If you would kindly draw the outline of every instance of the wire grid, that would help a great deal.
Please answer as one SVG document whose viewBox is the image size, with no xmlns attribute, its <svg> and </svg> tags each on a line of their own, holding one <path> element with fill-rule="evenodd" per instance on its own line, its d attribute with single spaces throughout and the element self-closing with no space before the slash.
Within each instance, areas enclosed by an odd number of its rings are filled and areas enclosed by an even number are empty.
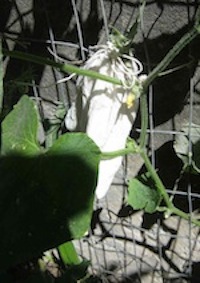
<svg viewBox="0 0 200 283">
<path fill-rule="evenodd" d="M 126 206 L 127 180 L 139 172 L 143 164 L 139 156 L 129 156 L 124 162 L 122 167 L 118 173 L 106 198 L 95 203 L 94 212 L 90 231 L 88 235 L 75 243 L 81 257 L 91 260 L 91 273 L 102 282 L 186 282 L 194 276 L 194 266 L 200 261 L 199 250 L 199 229 L 188 222 L 173 216 L 166 220 L 158 213 L 151 216 L 147 215 L 142 212 L 134 211 Z M 90 28 L 86 31 L 83 25 L 96 8 L 96 15 L 103 21 L 98 37 L 94 40 L 96 44 L 105 43 L 108 39 L 110 24 L 117 27 L 123 32 L 133 23 L 139 8 L 139 1 L 107 1 L 103 0 L 97 1 L 80 1 L 70 0 L 73 16 L 69 22 L 68 29 L 76 34 L 73 41 L 64 40 L 55 35 L 52 24 L 46 9 L 47 1 L 42 0 L 46 24 L 48 28 L 48 39 L 28 38 L 21 38 L 21 40 L 28 40 L 37 44 L 44 44 L 58 61 L 59 56 L 67 54 L 67 58 L 73 61 L 84 61 L 88 55 L 89 42 L 85 43 L 86 32 L 90 32 Z M 149 152 L 153 166 L 157 167 L 157 152 L 163 145 L 174 140 L 176 136 L 184 134 L 180 131 L 183 121 L 188 121 L 190 125 L 194 122 L 199 123 L 198 109 L 199 105 L 198 85 L 199 81 L 198 65 L 195 74 L 188 74 L 190 87 L 183 111 L 169 120 L 157 125 L 154 124 L 154 94 L 155 90 L 152 85 L 149 89 Z M 75 90 L 75 78 L 65 83 L 59 83 L 65 76 L 54 70 L 48 69 L 37 86 L 37 81 L 33 80 L 33 91 L 37 100 L 46 99 L 41 107 L 47 117 L 51 117 L 54 112 L 51 102 L 63 102 L 67 111 Z M 156 1 L 147 1 L 147 9 L 141 20 L 141 29 L 139 38 L 136 38 L 138 45 L 144 49 L 144 64 L 147 71 L 151 70 L 155 63 L 151 59 L 151 50 L 147 43 L 149 37 L 154 36 L 154 29 L 158 28 L 160 18 L 167 8 L 161 4 L 157 6 Z M 181 191 L 178 184 L 180 176 L 177 176 L 177 188 L 175 192 L 173 186 L 167 186 L 168 192 L 186 205 L 186 209 L 192 215 L 194 209 L 193 205 L 200 197 L 198 190 L 194 192 L 191 182 L 187 180 L 186 191 Z M 194 12 L 195 1 L 181 1 L 184 8 L 185 24 L 190 23 Z M 24 22 L 29 21 L 29 13 L 19 12 L 21 1 L 15 1 L 14 14 L 20 13 L 21 26 Z M 168 14 L 180 1 L 174 1 L 168 5 Z M 8 26 L 12 29 L 17 21 L 13 20 Z M 136 124 L 134 132 L 139 133 L 141 128 Z M 154 15 L 152 22 L 149 22 L 149 14 Z M 51 88 L 52 95 L 49 99 L 49 88 Z M 191 134 L 189 134 L 190 147 L 191 151 Z M 153 9 L 148 5 L 154 4 Z M 178 28 L 174 24 L 174 29 Z M 190 47 L 188 51 L 190 56 Z"/>
</svg>

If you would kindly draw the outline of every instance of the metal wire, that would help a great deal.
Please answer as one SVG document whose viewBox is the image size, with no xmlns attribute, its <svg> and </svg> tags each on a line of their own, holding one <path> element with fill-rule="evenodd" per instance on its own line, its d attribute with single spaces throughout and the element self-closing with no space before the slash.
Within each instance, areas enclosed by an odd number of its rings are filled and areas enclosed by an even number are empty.
<svg viewBox="0 0 200 283">
<path fill-rule="evenodd" d="M 75 0 L 71 0 L 74 14 L 74 16 L 76 20 L 77 29 L 79 42 L 80 45 L 81 57 L 82 60 L 85 60 L 86 57 L 85 56 L 84 47 L 83 38 L 81 26 L 78 14 L 78 10 L 77 9 Z"/>
<path fill-rule="evenodd" d="M 104 1 L 102 0 L 100 0 L 101 9 L 102 11 L 102 15 L 104 23 L 105 32 L 106 36 L 106 39 L 109 40 L 109 34 L 108 23 L 105 9 L 104 5 Z"/>
</svg>

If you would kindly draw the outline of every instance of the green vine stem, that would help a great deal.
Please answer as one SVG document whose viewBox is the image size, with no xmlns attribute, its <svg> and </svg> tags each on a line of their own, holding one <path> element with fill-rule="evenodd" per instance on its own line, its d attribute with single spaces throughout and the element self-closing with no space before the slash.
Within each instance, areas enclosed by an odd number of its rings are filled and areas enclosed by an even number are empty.
<svg viewBox="0 0 200 283">
<path fill-rule="evenodd" d="M 90 78 L 102 80 L 116 85 L 122 85 L 122 81 L 117 78 L 110 77 L 91 70 L 87 70 L 70 64 L 56 62 L 53 60 L 39 56 L 28 53 L 17 51 L 11 51 L 4 49 L 3 50 L 3 55 L 11 57 L 17 59 L 34 63 L 41 65 L 46 65 L 54 67 L 65 73 L 73 74 L 73 73 L 78 75 L 92 77 Z"/>
<path fill-rule="evenodd" d="M 128 148 L 124 148 L 126 149 L 116 150 L 118 151 L 106 152 L 102 152 L 101 155 L 101 160 L 108 160 L 116 157 L 123 156 L 127 155 L 131 153 L 136 153 L 134 152 Z"/>
<path fill-rule="evenodd" d="M 179 209 L 174 206 L 161 180 L 156 171 L 153 167 L 148 156 L 147 155 L 145 151 L 141 150 L 140 153 L 144 161 L 146 167 L 151 176 L 155 183 L 157 189 L 160 194 L 163 198 L 164 202 L 165 202 L 167 207 L 165 215 L 168 216 L 172 214 L 174 214 L 186 220 L 188 220 L 192 223 L 200 227 L 200 221 L 192 217 L 191 216 L 191 215 L 186 213 Z"/>
<path fill-rule="evenodd" d="M 194 27 L 183 36 L 174 46 L 167 54 L 159 64 L 152 70 L 143 84 L 144 91 L 146 91 L 148 87 L 154 80 L 154 79 L 158 77 L 161 72 L 163 72 L 174 59 L 182 50 L 184 48 L 196 37 L 200 34 L 200 24 L 198 25 L 194 25 Z"/>
<path fill-rule="evenodd" d="M 140 143 L 140 148 L 145 148 L 146 146 L 147 137 L 148 119 L 148 109 L 147 96 L 146 92 L 143 91 L 140 97 L 140 104 L 141 122 L 141 131 L 139 139 Z"/>
</svg>

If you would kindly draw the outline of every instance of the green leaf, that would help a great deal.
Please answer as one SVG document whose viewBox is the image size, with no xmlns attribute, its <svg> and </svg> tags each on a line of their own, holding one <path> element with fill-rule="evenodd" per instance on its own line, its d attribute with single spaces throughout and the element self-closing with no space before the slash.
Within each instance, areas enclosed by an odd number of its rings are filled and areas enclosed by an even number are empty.
<svg viewBox="0 0 200 283">
<path fill-rule="evenodd" d="M 176 135 L 176 138 L 174 144 L 174 149 L 177 155 L 182 161 L 184 165 L 184 167 L 186 171 L 192 169 L 192 172 L 195 173 L 199 174 L 200 172 L 200 126 L 195 124 L 193 124 L 189 126 L 189 124 L 185 124 L 182 128 L 183 135 Z"/>
<path fill-rule="evenodd" d="M 98 148 L 90 138 L 85 133 L 74 133 L 61 136 L 47 153 L 36 156 L 9 155 L 0 158 L 0 192 L 1 196 L 0 201 L 0 270 L 25 261 L 38 256 L 44 251 L 58 246 L 73 239 L 82 237 L 89 228 L 93 209 L 94 192 L 96 187 L 98 166 L 100 158 L 100 152 Z"/>
<path fill-rule="evenodd" d="M 130 180 L 128 191 L 128 197 L 127 201 L 129 205 L 130 205 L 136 210 L 144 209 L 146 213 L 151 213 L 155 212 L 160 202 L 160 195 L 157 191 L 157 190 L 151 188 L 151 185 L 144 184 L 146 183 L 146 181 L 144 175 L 140 176 L 140 180 L 136 178 Z"/>
<path fill-rule="evenodd" d="M 37 108 L 34 102 L 27 96 L 23 96 L 11 112 L 8 114 L 2 123 L 2 154 L 7 154 L 13 152 L 18 152 L 26 155 L 35 154 L 39 152 L 40 150 L 37 139 L 38 129 L 38 113 Z"/>
<path fill-rule="evenodd" d="M 67 265 L 75 265 L 80 264 L 81 261 L 80 260 L 78 256 L 75 248 L 72 241 L 71 241 L 63 244 L 58 247 L 59 253 L 64 264 Z"/>
</svg>

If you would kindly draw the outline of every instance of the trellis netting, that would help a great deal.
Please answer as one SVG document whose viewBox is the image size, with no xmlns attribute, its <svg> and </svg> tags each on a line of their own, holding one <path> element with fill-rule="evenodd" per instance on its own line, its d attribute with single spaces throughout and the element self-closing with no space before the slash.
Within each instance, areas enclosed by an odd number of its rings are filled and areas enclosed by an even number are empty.
<svg viewBox="0 0 200 283">
<path fill-rule="evenodd" d="M 9 46 L 13 46 L 13 39 L 18 39 L 31 50 L 51 53 L 55 60 L 63 59 L 79 66 L 84 66 L 84 62 L 98 50 L 107 44 L 111 31 L 115 28 L 124 34 L 138 21 L 137 31 L 132 44 L 134 56 L 141 62 L 144 74 L 149 74 L 158 64 L 175 44 L 193 25 L 199 1 L 135 1 L 99 0 L 39 1 L 40 5 L 35 1 L 28 3 L 16 0 L 7 18 L 6 25 L 7 42 Z M 91 274 L 101 282 L 198 282 L 199 277 L 200 259 L 199 227 L 186 220 L 174 215 L 165 218 L 162 212 L 146 213 L 142 210 L 134 210 L 127 202 L 127 188 L 130 179 L 145 172 L 144 163 L 139 154 L 125 156 L 120 166 L 105 197 L 96 200 L 91 225 L 91 229 L 85 237 L 74 243 L 80 256 L 89 260 Z M 200 126 L 199 105 L 200 101 L 199 68 L 199 36 L 188 44 L 171 63 L 148 88 L 148 138 L 147 149 L 152 164 L 161 178 L 170 197 L 178 208 L 187 213 L 192 217 L 198 217 L 200 198 L 199 188 L 200 184 L 198 146 L 194 149 L 193 144 L 199 144 L 200 134 Z M 35 96 L 45 117 L 52 119 L 54 112 L 54 105 L 62 105 L 59 114 L 63 117 L 75 102 L 77 76 L 71 76 L 65 79 L 65 75 L 48 67 L 44 70 L 37 66 L 35 71 L 40 74 L 32 83 Z M 137 139 L 141 132 L 140 114 L 138 106 L 137 116 L 132 119 L 131 137 Z M 190 165 L 195 165 L 196 170 L 185 170 L 186 158 Z M 195 162 L 191 156 L 197 154 Z M 96 130 L 101 126 L 97 123 Z M 120 80 L 126 80 L 121 75 Z M 117 75 L 116 69 L 112 72 Z"/>
</svg>

